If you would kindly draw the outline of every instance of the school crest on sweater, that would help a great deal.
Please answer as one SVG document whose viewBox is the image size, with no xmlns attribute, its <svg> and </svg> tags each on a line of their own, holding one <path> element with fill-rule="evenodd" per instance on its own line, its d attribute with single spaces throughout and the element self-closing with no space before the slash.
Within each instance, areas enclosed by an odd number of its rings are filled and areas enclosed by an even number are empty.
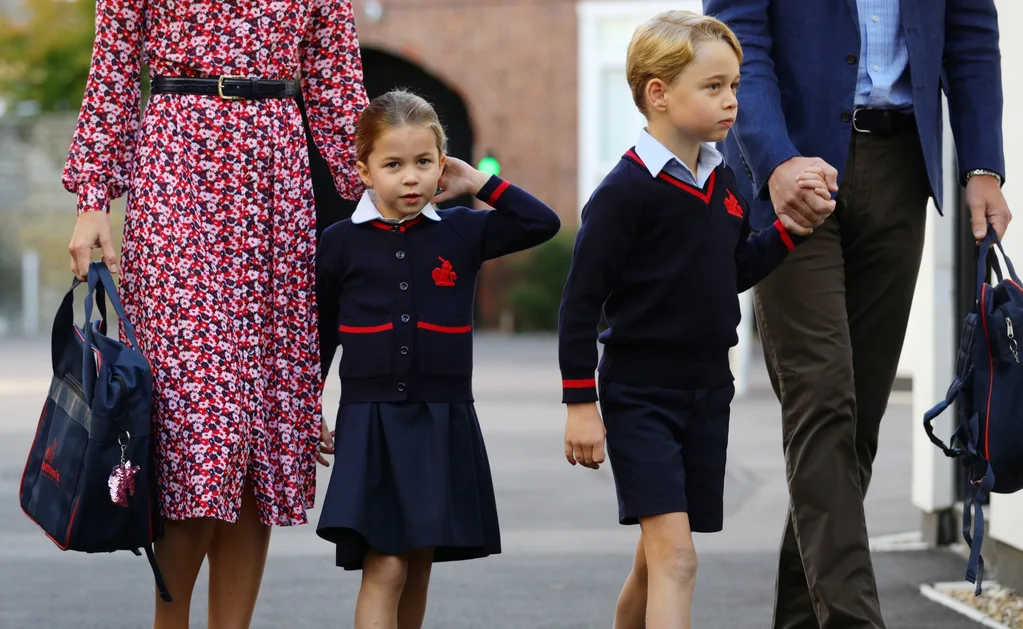
<svg viewBox="0 0 1023 629">
<path fill-rule="evenodd" d="M 441 266 L 433 269 L 432 274 L 432 278 L 437 286 L 451 287 L 455 286 L 455 281 L 457 278 L 457 274 L 454 270 L 450 261 L 438 256 L 438 260 L 441 262 Z"/>
<path fill-rule="evenodd" d="M 739 218 L 743 218 L 744 213 L 740 203 L 731 190 L 727 190 L 728 194 L 724 200 L 724 204 L 728 213 Z"/>
</svg>

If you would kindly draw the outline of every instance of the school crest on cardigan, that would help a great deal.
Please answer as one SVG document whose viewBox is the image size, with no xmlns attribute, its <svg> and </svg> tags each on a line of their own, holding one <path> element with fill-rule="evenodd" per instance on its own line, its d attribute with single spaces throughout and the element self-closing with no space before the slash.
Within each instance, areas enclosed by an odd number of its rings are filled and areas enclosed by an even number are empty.
<svg viewBox="0 0 1023 629">
<path fill-rule="evenodd" d="M 453 287 L 457 278 L 457 274 L 453 269 L 451 262 L 441 257 L 438 257 L 442 265 L 432 270 L 432 278 L 437 286 Z"/>
<path fill-rule="evenodd" d="M 743 219 L 744 213 L 740 203 L 731 190 L 727 190 L 727 196 L 724 201 L 725 206 L 729 214 Z"/>
</svg>

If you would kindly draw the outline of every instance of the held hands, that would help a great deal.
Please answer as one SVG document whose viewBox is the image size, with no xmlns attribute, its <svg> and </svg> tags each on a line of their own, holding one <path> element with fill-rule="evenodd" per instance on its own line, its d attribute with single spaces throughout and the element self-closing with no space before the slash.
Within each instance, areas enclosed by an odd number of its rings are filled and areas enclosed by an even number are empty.
<svg viewBox="0 0 1023 629">
<path fill-rule="evenodd" d="M 92 259 L 92 250 L 99 247 L 102 251 L 102 259 L 111 273 L 115 274 L 119 273 L 118 256 L 115 254 L 108 213 L 104 211 L 84 212 L 78 216 L 75 228 L 68 249 L 72 259 L 71 269 L 76 278 L 86 282 L 90 263 Z"/>
<path fill-rule="evenodd" d="M 1000 239 L 1003 237 L 1012 216 L 997 179 L 988 175 L 975 175 L 968 180 L 965 192 L 965 200 L 971 216 L 971 226 L 978 245 L 987 233 L 987 224 L 991 225 Z"/>
<path fill-rule="evenodd" d="M 455 157 L 447 156 L 443 172 L 437 186 L 443 191 L 432 199 L 432 203 L 438 204 L 466 194 L 476 195 L 486 183 L 490 176 L 474 168 L 465 162 Z"/>
<path fill-rule="evenodd" d="M 769 193 L 776 213 L 786 230 L 797 235 L 809 235 L 813 228 L 822 224 L 827 217 L 835 210 L 836 202 L 830 198 L 832 193 L 837 191 L 837 170 L 819 158 L 794 157 L 779 165 L 772 174 L 768 182 Z"/>
<path fill-rule="evenodd" d="M 565 431 L 565 455 L 568 462 L 572 465 L 581 464 L 585 467 L 592 469 L 598 469 L 601 463 L 605 461 L 604 442 L 606 431 L 604 425 L 595 403 L 568 404 L 568 414 Z"/>
<path fill-rule="evenodd" d="M 322 465 L 327 467 L 331 465 L 324 456 L 324 454 L 335 454 L 334 440 L 335 432 L 330 430 L 325 418 L 321 418 L 321 432 L 319 450 L 317 457 L 317 461 Z"/>
</svg>

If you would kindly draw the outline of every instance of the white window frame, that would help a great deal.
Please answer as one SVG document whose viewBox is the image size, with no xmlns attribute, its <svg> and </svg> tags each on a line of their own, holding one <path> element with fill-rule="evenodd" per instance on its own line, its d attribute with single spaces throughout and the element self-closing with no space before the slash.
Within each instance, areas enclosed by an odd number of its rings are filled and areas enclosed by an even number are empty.
<svg viewBox="0 0 1023 629">
<path fill-rule="evenodd" d="M 588 0 L 577 3 L 578 49 L 578 209 L 579 213 L 598 182 L 618 160 L 611 162 L 602 161 L 600 155 L 601 121 L 603 111 L 608 105 L 600 100 L 602 73 L 609 69 L 625 69 L 626 50 L 599 50 L 599 34 L 602 20 L 624 20 L 632 22 L 637 26 L 658 13 L 669 10 L 688 10 L 698 13 L 703 13 L 701 0 L 649 1 L 610 1 Z M 637 110 L 635 119 L 621 122 L 625 124 L 642 124 L 642 118 Z M 622 146 L 622 154 L 630 147 Z M 630 98 L 629 105 L 634 107 Z"/>
</svg>

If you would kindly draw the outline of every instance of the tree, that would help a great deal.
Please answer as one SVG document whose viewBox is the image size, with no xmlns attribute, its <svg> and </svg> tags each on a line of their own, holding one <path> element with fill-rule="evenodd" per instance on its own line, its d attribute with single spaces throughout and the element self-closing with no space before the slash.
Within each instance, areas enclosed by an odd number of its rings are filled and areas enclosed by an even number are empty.
<svg viewBox="0 0 1023 629">
<path fill-rule="evenodd" d="M 27 19 L 21 20 L 0 15 L 0 95 L 14 105 L 20 102 L 34 102 L 42 112 L 73 111 L 80 107 L 89 70 L 94 36 L 95 2 L 90 0 L 25 0 L 24 14 Z"/>
</svg>

